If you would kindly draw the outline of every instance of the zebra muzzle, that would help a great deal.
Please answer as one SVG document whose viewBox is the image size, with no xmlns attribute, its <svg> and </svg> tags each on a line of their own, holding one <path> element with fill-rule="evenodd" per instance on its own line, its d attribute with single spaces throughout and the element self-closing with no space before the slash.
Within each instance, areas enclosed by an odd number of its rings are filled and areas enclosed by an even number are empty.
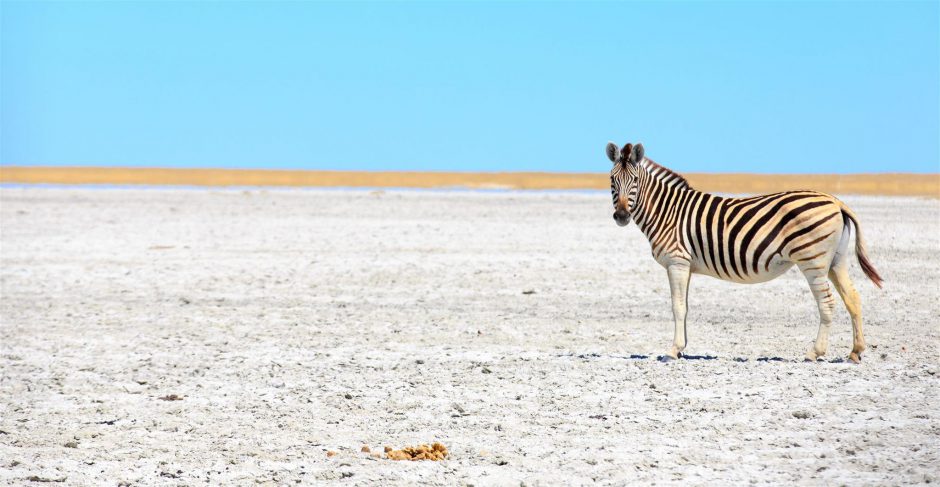
<svg viewBox="0 0 940 487">
<path fill-rule="evenodd" d="M 630 214 L 626 210 L 622 209 L 618 209 L 613 213 L 613 218 L 619 226 L 626 226 L 630 221 Z"/>
</svg>

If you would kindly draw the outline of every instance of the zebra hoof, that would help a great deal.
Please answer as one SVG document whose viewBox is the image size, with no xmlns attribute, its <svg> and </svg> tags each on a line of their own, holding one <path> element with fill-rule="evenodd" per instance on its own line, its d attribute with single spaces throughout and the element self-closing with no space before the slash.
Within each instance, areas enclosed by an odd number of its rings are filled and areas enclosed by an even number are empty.
<svg viewBox="0 0 940 487">
<path fill-rule="evenodd" d="M 677 357 L 675 357 L 668 355 L 663 355 L 656 358 L 660 362 L 671 362 L 677 360 Z"/>
<path fill-rule="evenodd" d="M 861 355 L 854 352 L 853 352 L 849 354 L 848 360 L 856 364 L 860 364 L 861 362 Z"/>
</svg>

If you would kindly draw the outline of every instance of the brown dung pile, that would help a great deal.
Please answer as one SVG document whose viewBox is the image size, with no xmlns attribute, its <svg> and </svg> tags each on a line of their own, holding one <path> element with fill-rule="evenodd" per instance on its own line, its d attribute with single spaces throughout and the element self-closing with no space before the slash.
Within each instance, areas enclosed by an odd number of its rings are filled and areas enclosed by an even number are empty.
<svg viewBox="0 0 940 487">
<path fill-rule="evenodd" d="M 426 460 L 439 461 L 444 459 L 448 456 L 448 451 L 446 447 L 440 443 L 436 442 L 430 446 L 423 444 L 416 447 L 408 447 L 398 450 L 394 450 L 390 447 L 386 446 L 385 451 L 387 458 L 394 460 L 408 460 L 412 461 L 419 460 Z"/>
</svg>

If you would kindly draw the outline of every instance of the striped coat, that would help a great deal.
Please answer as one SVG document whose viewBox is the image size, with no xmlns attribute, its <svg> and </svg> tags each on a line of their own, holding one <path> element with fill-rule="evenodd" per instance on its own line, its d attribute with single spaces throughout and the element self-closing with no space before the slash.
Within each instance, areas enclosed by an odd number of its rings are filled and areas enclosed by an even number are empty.
<svg viewBox="0 0 940 487">
<path fill-rule="evenodd" d="M 807 354 L 807 359 L 814 360 L 826 353 L 835 300 L 833 290 L 841 296 L 852 318 L 854 339 L 850 359 L 858 363 L 865 347 L 859 296 L 847 274 L 847 248 L 851 238 L 851 226 L 856 229 L 856 255 L 864 273 L 880 288 L 881 279 L 867 257 L 857 218 L 847 206 L 833 196 L 813 191 L 793 191 L 742 198 L 721 197 L 693 189 L 683 177 L 645 157 L 642 144 L 628 144 L 621 149 L 609 142 L 606 153 L 613 163 L 611 182 L 615 221 L 623 227 L 633 220 L 650 241 L 653 257 L 666 268 L 669 277 L 676 325 L 674 343 L 667 355 L 677 359 L 686 345 L 686 322 L 688 281 L 692 273 L 703 274 L 734 282 L 745 283 L 764 282 L 779 276 L 795 265 L 807 279 L 819 309 L 820 326 L 816 341 Z"/>
</svg>

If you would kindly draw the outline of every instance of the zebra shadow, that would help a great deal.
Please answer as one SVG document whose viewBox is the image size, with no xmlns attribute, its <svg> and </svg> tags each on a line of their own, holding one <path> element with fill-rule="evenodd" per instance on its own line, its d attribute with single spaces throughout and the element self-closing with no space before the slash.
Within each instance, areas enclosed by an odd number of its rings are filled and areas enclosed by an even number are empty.
<svg viewBox="0 0 940 487">
<path fill-rule="evenodd" d="M 573 353 L 561 354 L 558 357 L 568 357 L 580 359 L 585 361 L 602 358 L 610 358 L 639 361 L 644 360 L 653 360 L 666 363 L 677 361 L 709 361 L 718 360 L 720 357 L 713 355 L 690 355 L 682 354 L 678 360 L 664 355 L 631 354 L 627 355 L 610 354 L 588 353 L 577 354 Z M 796 363 L 808 362 L 804 359 L 789 359 L 777 356 L 762 356 L 753 360 L 756 362 L 762 362 L 766 363 L 773 362 Z M 817 362 L 826 363 L 843 363 L 847 362 L 845 359 L 838 357 L 827 360 L 818 358 Z M 752 360 L 744 357 L 735 357 L 730 360 L 739 363 L 745 363 Z"/>
</svg>

